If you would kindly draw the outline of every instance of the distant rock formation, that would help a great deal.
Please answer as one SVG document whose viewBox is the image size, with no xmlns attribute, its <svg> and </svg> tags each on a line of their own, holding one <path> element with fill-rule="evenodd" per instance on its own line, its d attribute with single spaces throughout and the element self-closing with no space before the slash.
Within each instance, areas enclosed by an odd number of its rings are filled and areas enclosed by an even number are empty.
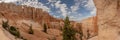
<svg viewBox="0 0 120 40">
<path fill-rule="evenodd" d="M 39 8 L 37 8 L 25 6 L 16 5 L 11 3 L 7 4 L 9 3 L 0 3 L 0 17 L 4 17 L 8 19 L 15 20 L 26 19 L 27 20 L 31 20 L 41 23 L 44 21 L 45 22 L 49 22 L 60 21 L 60 19 L 53 18 L 52 16 L 51 16 L 46 12 Z M 17 18 L 18 19 L 16 19 L 16 18 Z"/>
<path fill-rule="evenodd" d="M 53 39 L 62 40 L 62 29 L 64 26 L 64 21 L 62 19 L 58 19 L 53 17 L 46 12 L 39 8 L 36 8 L 23 5 L 16 5 L 12 3 L 0 3 L 0 25 L 2 24 L 1 21 L 4 20 L 8 20 L 10 25 L 12 25 L 18 28 L 19 28 L 20 31 L 22 36 L 27 39 L 30 40 L 35 40 L 33 39 L 40 40 L 46 40 L 50 39 L 51 40 Z M 82 26 L 85 37 L 87 35 L 87 31 L 88 29 L 91 37 L 92 37 L 98 34 L 97 19 L 96 15 L 95 17 L 93 17 L 83 20 L 83 21 L 82 23 L 78 23 L 73 21 L 71 21 L 71 25 L 76 31 L 80 31 L 80 29 Z M 35 32 L 35 34 L 33 35 L 31 35 L 27 33 L 28 31 L 28 29 L 31 24 L 32 24 L 33 28 L 33 29 Z M 47 29 L 48 33 L 49 34 L 47 34 L 43 32 L 42 33 L 43 28 L 43 24 L 46 23 L 47 25 L 48 31 Z M 79 34 L 77 34 L 78 39 L 79 38 Z"/>
<path fill-rule="evenodd" d="M 0 26 L 2 24 L 2 20 L 8 20 L 10 25 L 12 25 L 18 28 L 19 28 L 21 36 L 22 36 L 28 40 L 35 40 L 33 39 L 38 40 L 46 40 L 50 39 L 51 40 L 55 38 L 56 39 L 60 40 L 62 36 L 60 35 L 62 31 L 61 31 L 63 26 L 60 25 L 63 25 L 63 20 L 62 19 L 58 19 L 53 17 L 46 12 L 39 8 L 36 8 L 23 5 L 16 5 L 12 3 L 0 3 Z M 35 34 L 33 35 L 28 34 L 28 29 L 31 24 L 32 24 L 33 28 Z M 43 27 L 44 22 L 46 25 L 47 23 L 48 30 L 46 31 L 49 31 L 48 34 L 47 34 L 43 32 L 42 33 Z M 57 33 L 52 33 L 55 32 Z M 53 30 L 55 31 L 52 31 Z"/>
<path fill-rule="evenodd" d="M 99 40 L 120 40 L 120 0 L 94 0 L 95 5 L 97 9 L 98 25 L 99 29 L 98 31 L 98 34 Z"/>
<path fill-rule="evenodd" d="M 58 19 L 53 17 L 50 15 L 48 15 L 50 14 L 46 12 L 39 8 L 36 8 L 23 5 L 24 6 L 18 5 L 16 5 L 12 3 L 7 4 L 9 3 L 0 3 L 0 18 L 5 18 L 6 19 L 15 21 L 20 20 L 30 20 L 36 22 L 37 22 L 42 25 L 43 24 L 45 23 L 48 24 L 49 27 L 53 26 L 50 24 L 55 23 L 60 23 L 60 21 L 62 25 L 63 21 L 62 19 Z"/>
</svg>

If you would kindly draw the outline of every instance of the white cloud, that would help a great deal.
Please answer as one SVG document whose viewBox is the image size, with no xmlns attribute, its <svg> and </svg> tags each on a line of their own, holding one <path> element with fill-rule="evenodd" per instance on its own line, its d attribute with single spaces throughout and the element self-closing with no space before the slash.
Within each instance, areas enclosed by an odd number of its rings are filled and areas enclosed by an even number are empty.
<svg viewBox="0 0 120 40">
<path fill-rule="evenodd" d="M 50 2 L 56 2 L 60 0 L 58 0 L 47 0 Z"/>
<path fill-rule="evenodd" d="M 75 1 L 75 5 L 71 6 L 71 10 L 72 12 L 76 12 L 79 8 L 80 2 L 80 0 L 73 0 Z"/>
<path fill-rule="evenodd" d="M 89 13 L 94 16 L 96 15 L 96 8 L 95 8 Z"/>
<path fill-rule="evenodd" d="M 27 1 L 21 0 L 20 3 L 21 1 L 21 5 L 25 5 L 30 6 L 37 8 L 42 8 L 44 12 L 45 11 L 50 12 L 50 8 L 49 8 L 42 3 L 40 2 L 37 1 L 39 0 L 25 0 Z"/>
<path fill-rule="evenodd" d="M 93 0 L 88 0 L 86 5 L 83 7 L 86 7 L 88 11 L 89 10 L 90 10 L 90 14 L 94 16 L 96 15 L 96 8 L 94 4 Z"/>
<path fill-rule="evenodd" d="M 2 2 L 6 2 L 7 3 L 12 2 L 16 2 L 18 0 L 0 0 Z"/>
<path fill-rule="evenodd" d="M 54 6 L 54 4 L 51 4 L 51 6 Z"/>
<path fill-rule="evenodd" d="M 56 18 L 60 18 L 60 16 L 52 15 Z"/>
<path fill-rule="evenodd" d="M 76 17 L 74 16 L 69 16 L 70 20 L 76 20 Z"/>
<path fill-rule="evenodd" d="M 77 21 L 81 21 L 79 20 L 83 18 L 72 16 L 70 16 L 70 20 Z"/>
<path fill-rule="evenodd" d="M 68 9 L 66 5 L 67 4 L 60 4 L 61 1 L 57 1 L 55 4 L 56 8 L 59 8 L 62 13 L 62 14 L 65 18 L 68 12 L 67 11 L 67 9 Z"/>
<path fill-rule="evenodd" d="M 93 0 L 88 0 L 86 5 L 84 6 L 88 9 L 92 9 L 96 7 L 95 6 Z"/>
<path fill-rule="evenodd" d="M 49 3 L 52 7 L 55 6 L 55 4 L 57 1 L 61 1 L 59 0 L 48 0 L 48 4 L 47 2 L 48 5 Z M 50 3 L 51 3 L 52 4 L 50 4 Z"/>
<path fill-rule="evenodd" d="M 74 14 L 74 16 L 70 16 L 70 19 L 75 21 L 79 21 L 79 20 L 83 19 L 93 16 L 97 15 L 96 14 L 96 10 L 93 0 L 73 0 L 75 1 L 75 5 L 71 6 L 71 9 L 72 13 L 77 13 L 79 15 L 75 16 Z M 79 17 L 82 16 L 82 13 L 79 13 L 76 11 L 80 9 L 79 5 L 80 7 L 81 5 L 85 5 L 82 7 L 84 7 L 88 10 L 90 11 L 90 15 L 89 16 Z"/>
<path fill-rule="evenodd" d="M 72 19 L 77 17 L 74 16 L 70 16 L 71 19 L 72 17 Z"/>
<path fill-rule="evenodd" d="M 60 2 L 62 1 L 57 1 L 55 4 L 56 8 L 59 8 L 61 6 Z"/>
</svg>

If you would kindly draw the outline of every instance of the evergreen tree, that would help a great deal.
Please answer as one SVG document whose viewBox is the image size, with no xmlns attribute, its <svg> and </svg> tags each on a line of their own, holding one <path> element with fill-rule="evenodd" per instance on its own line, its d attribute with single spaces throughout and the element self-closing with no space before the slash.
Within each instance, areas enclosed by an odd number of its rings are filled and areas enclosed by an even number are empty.
<svg viewBox="0 0 120 40">
<path fill-rule="evenodd" d="M 29 34 L 34 34 L 34 32 L 32 28 L 32 24 L 29 28 Z"/>
<path fill-rule="evenodd" d="M 64 25 L 63 32 L 63 40 L 76 40 L 75 36 L 75 32 L 70 25 L 69 17 L 66 17 L 64 21 Z"/>
<path fill-rule="evenodd" d="M 44 24 L 44 28 L 43 32 L 47 33 L 47 28 L 46 24 Z"/>
</svg>

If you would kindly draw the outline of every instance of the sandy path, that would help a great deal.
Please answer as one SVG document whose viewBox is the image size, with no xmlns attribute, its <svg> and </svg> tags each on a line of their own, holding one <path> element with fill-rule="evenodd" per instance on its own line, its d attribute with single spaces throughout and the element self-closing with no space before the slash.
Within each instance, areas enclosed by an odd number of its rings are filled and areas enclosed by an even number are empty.
<svg viewBox="0 0 120 40">
<path fill-rule="evenodd" d="M 4 33 L 1 27 L 0 28 L 0 40 L 10 40 Z"/>
</svg>

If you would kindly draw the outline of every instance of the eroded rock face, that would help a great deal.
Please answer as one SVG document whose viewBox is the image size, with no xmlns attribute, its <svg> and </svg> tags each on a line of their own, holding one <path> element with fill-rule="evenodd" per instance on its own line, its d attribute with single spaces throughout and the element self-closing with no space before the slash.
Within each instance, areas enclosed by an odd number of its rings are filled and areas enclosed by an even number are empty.
<svg viewBox="0 0 120 40">
<path fill-rule="evenodd" d="M 94 0 L 95 5 L 97 9 L 98 25 L 99 28 L 98 33 L 99 40 L 120 40 L 120 21 L 119 16 L 120 18 L 120 11 L 119 13 L 120 9 L 120 0 Z"/>
<path fill-rule="evenodd" d="M 58 39 L 63 39 L 61 38 L 61 35 L 58 35 L 60 32 L 62 32 L 60 29 L 62 27 L 60 26 L 61 24 L 59 24 L 60 22 L 63 23 L 63 20 L 62 19 L 58 19 L 51 16 L 51 15 L 48 14 L 49 14 L 41 9 L 39 9 L 40 8 L 28 7 L 29 6 L 15 5 L 15 4 L 9 3 L 9 4 L 8 3 L 0 3 L 0 25 L 2 24 L 2 20 L 6 21 L 5 20 L 8 20 L 9 21 L 9 25 L 15 26 L 16 28 L 19 28 L 21 35 L 22 36 L 28 40 L 48 40 L 48 38 L 51 39 L 51 40 L 55 38 L 57 39 L 58 38 Z M 45 33 L 42 31 L 43 30 L 43 23 L 46 23 L 49 28 L 49 29 L 51 29 L 51 30 L 48 30 L 49 32 L 52 32 L 52 33 L 49 33 L 47 34 L 47 33 Z M 28 29 L 29 29 L 30 24 L 32 24 L 33 30 L 34 30 L 34 35 L 30 35 L 30 34 L 28 34 Z M 55 24 L 58 24 L 58 25 L 57 25 L 54 27 L 54 25 L 51 25 L 53 22 L 57 22 Z M 0 29 L 2 28 L 2 26 L 0 26 L 1 28 Z M 56 32 L 56 30 L 59 30 Z M 56 33 L 53 33 L 53 32 L 56 32 Z M 56 36 L 58 36 L 57 38 Z M 51 31 L 54 30 L 54 31 Z M 53 34 L 55 34 L 53 35 Z M 14 38 L 13 39 L 14 39 Z M 7 40 L 7 39 L 6 40 Z"/>
<path fill-rule="evenodd" d="M 13 3 L 6 4 L 8 3 L 0 3 L 0 17 L 2 18 L 3 17 L 7 19 L 16 20 L 20 20 L 23 19 L 27 20 L 31 20 L 41 23 L 44 21 L 45 22 L 51 22 L 60 21 L 60 20 L 55 18 L 51 16 L 46 12 L 39 8 L 29 7 L 24 5 L 24 6 L 12 4 Z M 17 18 L 18 19 L 16 19 L 16 18 Z"/>
<path fill-rule="evenodd" d="M 88 36 L 88 32 L 90 34 L 89 37 L 89 38 L 91 38 L 97 35 L 98 33 L 98 32 L 97 19 L 97 17 L 95 15 L 94 17 L 90 17 L 86 19 L 85 18 L 82 22 L 82 26 L 84 37 L 85 38 L 87 38 Z"/>
<path fill-rule="evenodd" d="M 39 40 L 43 40 L 52 39 L 56 38 L 56 40 L 62 40 L 62 36 L 61 34 L 63 26 L 64 28 L 64 23 L 62 19 L 57 19 L 51 16 L 46 12 L 41 9 L 32 7 L 30 7 L 23 5 L 25 6 L 17 5 L 11 3 L 7 4 L 9 3 L 0 3 L 0 23 L 3 24 L 1 23 L 3 19 L 8 20 L 9 20 L 9 24 L 14 26 L 20 29 L 22 36 L 29 40 L 35 40 L 33 39 Z M 90 36 L 95 36 L 97 33 L 97 29 L 98 31 L 97 26 L 96 17 L 91 17 L 91 18 L 84 20 L 83 23 L 79 23 L 72 21 L 70 22 L 72 23 L 70 23 L 73 28 L 78 32 L 81 31 L 81 27 L 83 27 L 82 30 L 83 28 L 84 36 L 86 36 L 86 38 L 83 39 L 87 39 L 87 37 L 86 35 L 88 34 L 86 33 L 88 29 L 89 30 Z M 35 34 L 33 35 L 31 35 L 27 33 L 30 25 L 31 23 L 33 27 L 33 29 L 35 32 Z M 48 34 L 47 34 L 42 31 L 43 29 L 43 23 L 46 23 L 48 28 L 47 32 L 48 31 L 49 31 Z M 80 33 L 76 34 L 76 35 L 79 40 L 80 35 L 78 34 Z M 91 24 L 89 25 L 86 24 Z M 82 25 L 84 26 L 81 26 Z"/>
<path fill-rule="evenodd" d="M 62 34 L 61 34 L 63 26 L 64 26 L 64 23 L 62 19 L 58 19 L 51 16 L 46 12 L 41 9 L 32 7 L 30 7 L 23 5 L 25 6 L 21 5 L 16 5 L 11 3 L 7 4 L 9 3 L 0 3 L 0 26 L 2 24 L 2 20 L 7 21 L 8 20 L 9 21 L 9 25 L 14 26 L 17 28 L 19 28 L 21 36 L 22 36 L 28 40 L 51 40 L 55 39 L 58 40 L 62 40 Z M 75 28 L 76 31 L 79 31 L 79 27 L 81 27 L 81 24 L 77 23 L 73 21 L 71 21 L 71 25 Z M 32 24 L 33 29 L 34 31 L 34 35 L 28 34 L 29 29 L 28 31 L 30 25 Z M 46 31 L 50 31 L 48 33 L 44 33 L 43 31 L 44 29 L 43 28 L 43 24 L 46 23 L 48 30 Z"/>
</svg>

